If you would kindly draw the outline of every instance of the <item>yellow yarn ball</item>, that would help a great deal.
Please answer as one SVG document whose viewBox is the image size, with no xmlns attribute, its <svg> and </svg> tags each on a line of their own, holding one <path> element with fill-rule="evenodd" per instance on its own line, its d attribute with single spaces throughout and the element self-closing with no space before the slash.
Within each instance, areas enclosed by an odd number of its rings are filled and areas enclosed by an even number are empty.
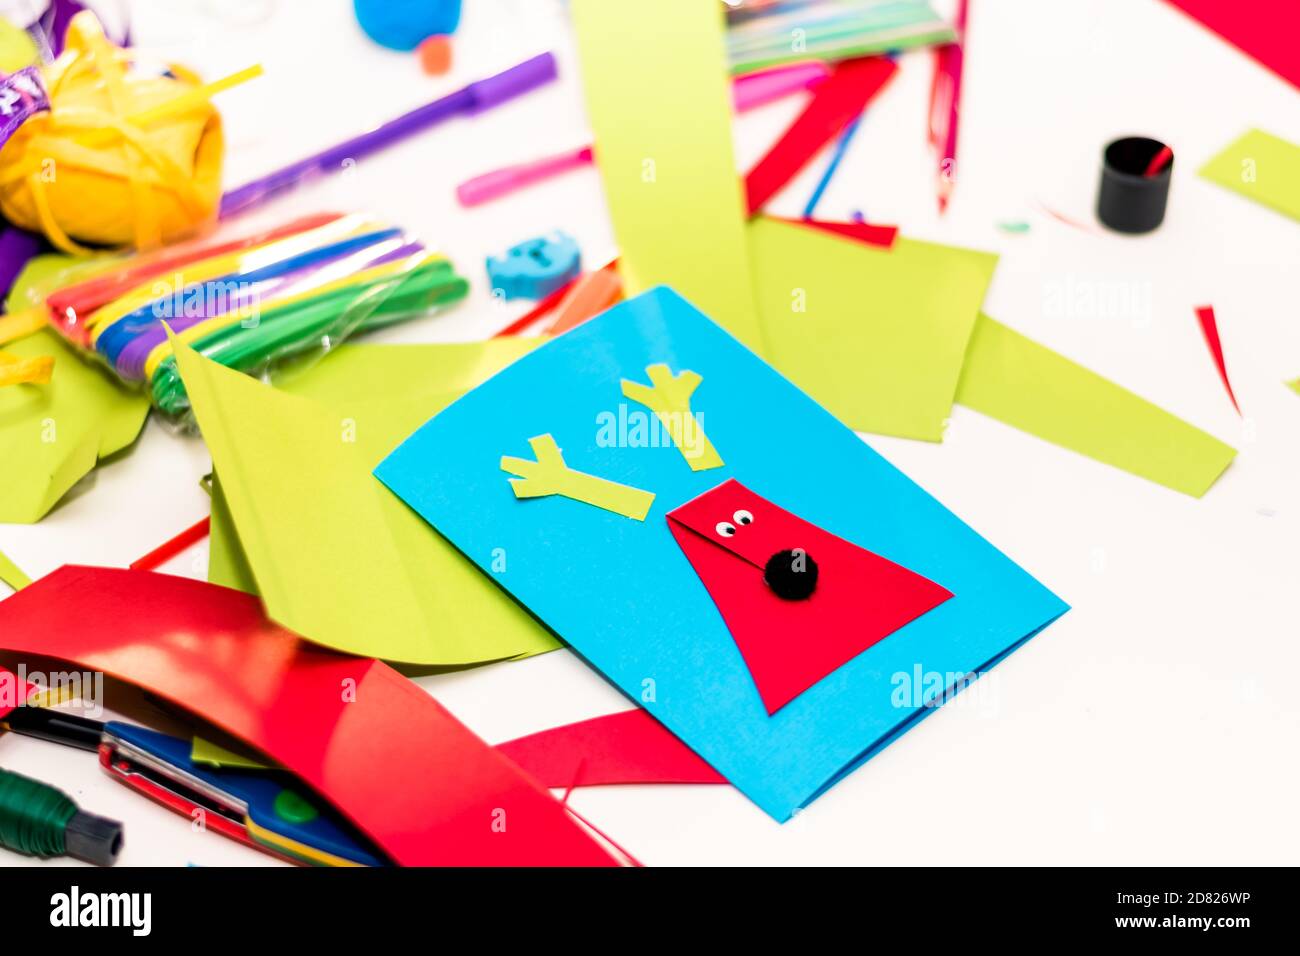
<svg viewBox="0 0 1300 956">
<path fill-rule="evenodd" d="M 188 71 L 172 65 L 169 75 L 147 74 L 133 67 L 131 54 L 109 43 L 92 13 L 74 16 L 68 30 L 64 54 L 43 71 L 51 109 L 27 119 L 0 151 L 0 210 L 13 224 L 44 233 L 57 247 L 70 252 L 86 252 L 81 243 L 149 248 L 190 235 L 215 219 L 220 199 L 223 138 L 220 116 L 208 100 L 198 79 Z"/>
</svg>

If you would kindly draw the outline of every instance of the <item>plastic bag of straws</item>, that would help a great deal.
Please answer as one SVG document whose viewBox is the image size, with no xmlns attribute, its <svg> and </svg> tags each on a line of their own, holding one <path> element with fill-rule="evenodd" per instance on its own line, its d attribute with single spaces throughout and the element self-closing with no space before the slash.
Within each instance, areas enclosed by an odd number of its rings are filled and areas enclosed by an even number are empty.
<svg viewBox="0 0 1300 956">
<path fill-rule="evenodd" d="M 469 285 L 446 258 L 395 227 L 364 214 L 312 213 L 266 229 L 233 222 L 204 237 L 140 254 L 77 260 L 26 291 L 30 309 L 40 314 L 71 344 L 102 362 L 117 378 L 148 390 L 154 406 L 169 416 L 183 416 L 190 407 L 174 361 L 173 340 L 227 367 L 265 378 L 286 358 L 329 351 L 352 335 L 434 312 L 465 297 Z"/>
</svg>

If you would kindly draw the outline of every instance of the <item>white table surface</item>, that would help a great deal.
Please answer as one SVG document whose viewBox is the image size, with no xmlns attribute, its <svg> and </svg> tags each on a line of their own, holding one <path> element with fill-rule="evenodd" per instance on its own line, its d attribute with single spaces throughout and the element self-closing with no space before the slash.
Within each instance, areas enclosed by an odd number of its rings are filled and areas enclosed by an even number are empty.
<svg viewBox="0 0 1300 956">
<path fill-rule="evenodd" d="M 1040 441 L 958 406 L 942 445 L 866 436 L 867 441 L 1074 606 L 1072 611 L 997 667 L 971 703 L 943 708 L 784 826 L 776 824 L 729 786 L 613 787 L 575 791 L 572 805 L 647 864 L 1295 864 L 1300 855 L 1297 675 L 1300 663 L 1300 398 L 1281 383 L 1300 375 L 1300 225 L 1197 178 L 1194 169 L 1250 125 L 1300 140 L 1300 96 L 1284 82 L 1159 0 L 972 0 L 958 188 L 947 218 L 937 217 L 924 126 L 930 57 L 912 54 L 865 121 L 818 214 L 901 224 L 908 234 L 1002 253 L 987 312 L 1239 447 L 1238 460 L 1202 500 L 1192 499 Z M 425 78 L 414 57 L 381 50 L 363 37 L 345 0 L 215 1 L 139 0 L 133 5 L 136 44 L 216 76 L 258 61 L 267 76 L 221 97 L 229 141 L 227 183 L 236 184 L 546 48 L 561 56 L 561 82 L 472 121 L 446 125 L 317 188 L 313 203 L 382 213 L 443 246 L 475 285 L 470 301 L 450 314 L 383 332 L 378 341 L 455 341 L 486 337 L 523 310 L 491 301 L 482 267 L 484 255 L 555 227 L 574 234 L 591 263 L 615 253 L 597 174 L 591 168 L 477 210 L 457 207 L 453 185 L 487 168 L 581 144 L 587 133 L 565 7 L 553 0 L 468 0 L 451 76 Z M 133 451 L 99 470 L 37 526 L 0 526 L 0 548 L 34 577 L 69 562 L 124 566 L 208 512 L 197 479 L 211 468 L 206 448 L 151 421 Z M 566 650 L 418 682 L 491 743 L 627 707 L 620 694 Z M 86 754 L 7 734 L 0 742 L 0 764 L 66 788 L 86 809 L 126 821 L 124 864 L 275 865 L 275 860 L 191 825 L 106 778 Z M 1045 215 L 1038 204 L 1090 220 L 1103 143 L 1131 132 L 1163 138 L 1178 150 L 1167 221 L 1142 239 L 1076 230 Z M 791 99 L 737 120 L 738 163 L 747 168 L 800 109 Z M 1193 306 L 1213 303 L 1244 420 L 1229 405 L 1195 321 Z M 801 175 L 769 209 L 798 215 L 824 160 Z M 168 573 L 205 575 L 206 542 L 163 566 Z M 1088 308 L 1084 294 L 1127 296 L 1117 315 Z M 257 12 L 270 9 L 264 22 L 223 21 L 213 10 Z M 1030 233 L 1010 236 L 996 228 L 1001 220 L 1028 220 Z M 0 850 L 0 866 L 34 862 Z"/>
</svg>

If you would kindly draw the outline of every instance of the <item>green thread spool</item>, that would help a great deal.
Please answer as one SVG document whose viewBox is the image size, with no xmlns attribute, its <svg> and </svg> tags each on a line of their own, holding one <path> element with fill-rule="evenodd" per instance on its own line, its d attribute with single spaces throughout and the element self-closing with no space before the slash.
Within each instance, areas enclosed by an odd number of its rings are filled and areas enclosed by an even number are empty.
<svg viewBox="0 0 1300 956">
<path fill-rule="evenodd" d="M 0 769 L 0 844 L 18 852 L 44 858 L 69 855 L 100 865 L 113 865 L 121 849 L 123 841 L 121 823 L 82 812 L 68 796 L 57 789 L 16 773 Z"/>
</svg>

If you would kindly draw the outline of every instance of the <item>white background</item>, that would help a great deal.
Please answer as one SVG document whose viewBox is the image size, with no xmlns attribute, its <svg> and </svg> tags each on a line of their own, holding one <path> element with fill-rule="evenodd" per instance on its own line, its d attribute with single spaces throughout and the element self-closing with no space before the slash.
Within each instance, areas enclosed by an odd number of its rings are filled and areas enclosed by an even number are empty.
<svg viewBox="0 0 1300 956">
<path fill-rule="evenodd" d="M 1295 864 L 1299 859 L 1296 678 L 1300 671 L 1300 398 L 1281 383 L 1300 375 L 1300 225 L 1195 177 L 1198 165 L 1251 125 L 1300 141 L 1300 99 L 1293 88 L 1159 0 L 972 0 L 958 187 L 947 218 L 937 218 L 924 125 L 931 59 L 905 55 L 899 77 L 871 109 L 818 214 L 901 224 L 910 235 L 985 248 L 1003 254 L 985 310 L 1240 448 L 1235 465 L 1198 501 L 1049 445 L 958 406 L 942 445 L 868 436 L 866 440 L 1074 606 L 1072 611 L 998 667 L 971 700 L 939 711 L 788 823 L 779 826 L 728 786 L 619 787 L 576 791 L 572 805 L 647 864 Z M 491 302 L 482 267 L 484 255 L 556 227 L 575 234 L 592 264 L 616 253 L 596 172 L 587 169 L 478 210 L 458 208 L 452 187 L 475 172 L 584 143 L 587 133 L 564 6 L 549 0 L 468 0 L 450 77 L 424 77 L 413 56 L 383 51 L 360 34 L 347 2 L 142 0 L 133 5 L 136 44 L 216 77 L 259 61 L 268 75 L 220 98 L 229 136 L 227 182 L 232 186 L 546 48 L 561 56 L 561 82 L 475 120 L 448 124 L 319 187 L 311 203 L 384 214 L 446 249 L 476 289 L 456 312 L 384 332 L 381 341 L 450 341 L 486 337 L 523 310 Z M 124 566 L 208 512 L 198 480 L 211 466 L 204 447 L 151 421 L 134 450 L 97 472 L 38 526 L 0 526 L 0 548 L 34 577 L 67 562 Z M 491 743 L 626 707 L 626 700 L 566 650 L 528 660 L 418 681 Z M 64 787 L 87 809 L 127 822 L 126 864 L 274 864 L 271 858 L 206 833 L 105 778 L 90 755 L 10 735 L 0 740 L 0 764 Z M 1166 140 L 1178 151 L 1168 217 L 1161 230 L 1140 239 L 1074 229 L 1041 212 L 1041 204 L 1090 223 L 1102 144 L 1134 132 Z M 737 120 L 738 162 L 748 168 L 801 108 L 794 98 Z M 1244 420 L 1229 405 L 1195 321 L 1194 305 L 1213 303 Z M 821 158 L 769 209 L 798 215 L 824 163 Z M 1070 290 L 1129 292 L 1131 307 L 1111 315 L 1069 297 Z M 206 544 L 165 566 L 164 571 L 204 576 Z M 1029 221 L 1028 235 L 1006 235 L 998 222 Z M 0 864 L 31 862 L 0 850 Z"/>
</svg>

